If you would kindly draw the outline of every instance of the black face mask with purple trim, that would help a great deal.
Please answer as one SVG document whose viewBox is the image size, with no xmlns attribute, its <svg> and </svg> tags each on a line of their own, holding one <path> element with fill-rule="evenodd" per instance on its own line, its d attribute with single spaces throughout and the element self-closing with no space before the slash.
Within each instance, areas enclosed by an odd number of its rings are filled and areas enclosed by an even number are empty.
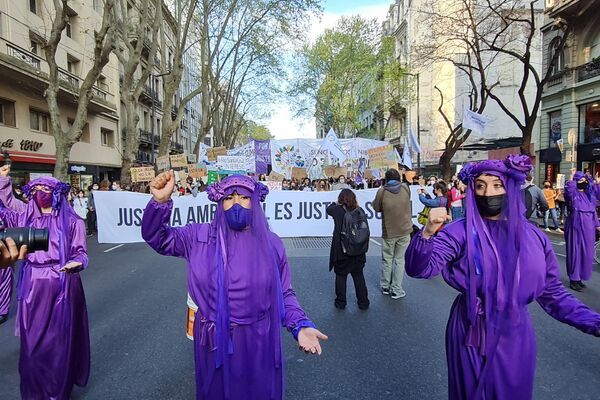
<svg viewBox="0 0 600 400">
<path fill-rule="evenodd" d="M 475 198 L 476 205 L 479 212 L 482 217 L 493 217 L 498 216 L 501 212 L 504 205 L 505 199 L 506 194 L 499 194 L 501 195 L 488 196 L 484 196 L 476 195 Z"/>
</svg>

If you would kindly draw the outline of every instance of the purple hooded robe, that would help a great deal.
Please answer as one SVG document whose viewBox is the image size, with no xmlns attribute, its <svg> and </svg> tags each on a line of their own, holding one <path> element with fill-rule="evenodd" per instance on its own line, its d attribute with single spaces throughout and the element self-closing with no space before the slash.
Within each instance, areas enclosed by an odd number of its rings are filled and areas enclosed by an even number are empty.
<svg viewBox="0 0 600 400">
<path fill-rule="evenodd" d="M 565 223 L 565 233 L 567 264 L 567 271 L 570 281 L 590 280 L 594 261 L 595 232 L 599 224 L 596 212 L 596 206 L 598 198 L 600 194 L 600 185 L 594 183 L 593 179 L 589 175 L 585 175 L 581 172 L 577 172 L 572 179 L 565 184 L 564 194 L 567 207 L 568 213 Z M 578 191 L 576 182 L 585 177 L 589 184 L 588 191 Z"/>
<path fill-rule="evenodd" d="M 49 214 L 42 214 L 35 202 L 24 203 L 13 197 L 10 177 L 0 177 L 0 200 L 5 206 L 0 212 L 0 216 L 7 227 L 49 228 L 49 249 L 28 254 L 22 265 L 17 286 L 18 312 L 17 330 L 21 344 L 19 365 L 21 394 L 22 400 L 35 400 L 44 399 L 69 400 L 74 385 L 85 386 L 89 377 L 90 361 L 89 330 L 84 292 L 78 271 L 67 273 L 58 272 L 61 267 L 72 261 L 79 262 L 83 265 L 79 270 L 86 268 L 88 263 L 85 222 L 77 216 L 66 200 L 69 186 L 53 178 L 47 177 L 36 179 L 23 189 L 28 194 L 35 185 L 44 185 L 53 191 L 53 211 Z"/>
<path fill-rule="evenodd" d="M 0 316 L 4 315 L 8 315 L 10 306 L 10 302 L 12 293 L 13 279 L 13 270 L 11 266 L 7 268 L 0 268 Z"/>
<path fill-rule="evenodd" d="M 406 252 L 406 270 L 408 275 L 417 278 L 431 278 L 441 274 L 448 284 L 460 292 L 452 306 L 446 332 L 449 399 L 454 400 L 528 400 L 532 400 L 536 353 L 535 335 L 527 305 L 536 300 L 549 315 L 586 333 L 600 335 L 600 316 L 567 292 L 559 279 L 559 266 L 550 241 L 540 230 L 525 220 L 523 198 L 520 188 L 524 176 L 512 169 L 520 167 L 522 173 L 527 172 L 526 162 L 515 156 L 504 161 L 489 161 L 465 166 L 460 177 L 469 187 L 467 202 L 467 218 L 450 223 L 434 237 L 425 240 L 420 232 L 413 238 Z M 501 221 L 482 218 L 474 204 L 474 179 L 482 173 L 492 174 L 501 177 L 507 190 Z"/>
<path fill-rule="evenodd" d="M 297 336 L 299 329 L 308 326 L 314 327 L 299 304 L 291 284 L 291 276 L 284 246 L 280 238 L 269 230 L 260 204 L 269 189 L 247 177 L 232 176 L 208 188 L 210 200 L 219 201 L 215 218 L 211 224 L 189 224 L 180 228 L 169 227 L 173 202 L 159 203 L 152 199 L 145 209 L 142 221 L 142 236 L 159 254 L 186 258 L 188 269 L 188 290 L 198 309 L 194 324 L 194 342 L 196 385 L 196 400 L 242 399 L 249 400 L 283 400 L 283 357 L 279 327 L 285 326 Z M 234 191 L 252 196 L 252 222 L 250 228 L 240 231 L 230 229 L 225 219 L 221 199 Z"/>
</svg>

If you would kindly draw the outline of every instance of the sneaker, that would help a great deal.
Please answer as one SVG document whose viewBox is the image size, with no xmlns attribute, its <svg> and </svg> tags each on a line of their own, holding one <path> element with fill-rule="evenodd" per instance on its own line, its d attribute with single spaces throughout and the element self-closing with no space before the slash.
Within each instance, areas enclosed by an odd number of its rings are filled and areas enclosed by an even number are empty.
<svg viewBox="0 0 600 400">
<path fill-rule="evenodd" d="M 569 287 L 573 290 L 580 292 L 581 292 L 583 288 L 580 286 L 578 281 L 570 281 Z"/>
<path fill-rule="evenodd" d="M 391 292 L 391 298 L 394 299 L 398 299 L 402 298 L 406 296 L 406 293 L 403 291 L 399 293 Z"/>
<path fill-rule="evenodd" d="M 560 228 L 556 228 L 555 232 L 557 233 L 561 233 L 561 234 L 565 232 Z"/>
<path fill-rule="evenodd" d="M 389 288 L 382 288 L 381 291 L 382 294 L 385 295 L 390 295 L 390 291 Z"/>
<path fill-rule="evenodd" d="M 547 232 L 551 232 L 551 230 L 549 228 L 545 228 L 546 233 Z"/>
</svg>

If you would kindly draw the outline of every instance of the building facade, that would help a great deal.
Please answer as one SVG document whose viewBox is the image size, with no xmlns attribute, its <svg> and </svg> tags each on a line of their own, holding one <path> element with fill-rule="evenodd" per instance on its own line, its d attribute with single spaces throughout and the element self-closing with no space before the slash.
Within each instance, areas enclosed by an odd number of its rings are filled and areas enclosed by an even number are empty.
<svg viewBox="0 0 600 400">
<path fill-rule="evenodd" d="M 542 29 L 543 34 L 544 66 L 547 67 L 557 50 L 557 46 L 563 27 L 568 26 L 572 29 L 564 47 L 557 57 L 557 61 L 552 68 L 552 74 L 544 90 L 541 114 L 541 129 L 539 158 L 539 179 L 557 182 L 557 174 L 564 174 L 569 180 L 571 168 L 587 171 L 593 175 L 600 172 L 600 27 L 597 22 L 600 18 L 600 0 L 546 0 L 545 23 Z"/>
<path fill-rule="evenodd" d="M 48 83 L 48 66 L 40 44 L 48 35 L 51 7 L 52 2 L 41 0 L 20 1 L 0 0 L 0 143 L 3 153 L 8 153 L 12 161 L 13 177 L 16 182 L 25 182 L 44 174 L 51 174 L 54 168 L 56 151 L 54 138 L 50 133 L 50 119 L 44 93 Z M 94 95 L 88 110 L 88 121 L 80 141 L 72 147 L 69 170 L 73 186 L 86 187 L 94 181 L 119 177 L 121 161 L 121 143 L 118 137 L 118 63 L 113 55 L 93 89 Z M 69 22 L 57 51 L 57 58 L 61 90 L 58 97 L 63 127 L 67 126 L 75 116 L 77 92 L 90 66 L 94 45 L 94 28 L 100 26 L 102 18 L 101 11 L 95 4 L 84 5 L 80 2 L 72 2 L 68 10 Z"/>
</svg>

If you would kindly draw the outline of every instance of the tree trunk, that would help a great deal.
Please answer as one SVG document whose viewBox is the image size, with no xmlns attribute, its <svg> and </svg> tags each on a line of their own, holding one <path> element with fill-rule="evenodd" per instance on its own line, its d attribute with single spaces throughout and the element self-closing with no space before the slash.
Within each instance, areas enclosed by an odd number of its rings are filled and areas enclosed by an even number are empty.
<svg viewBox="0 0 600 400">
<path fill-rule="evenodd" d="M 56 154 L 56 161 L 53 176 L 58 179 L 64 182 L 68 182 L 68 166 L 70 158 L 70 153 L 73 143 L 70 143 L 66 140 L 63 139 L 68 135 L 64 132 L 61 132 L 61 134 L 55 136 Z"/>
<path fill-rule="evenodd" d="M 122 156 L 121 180 L 124 185 L 131 184 L 131 168 L 134 164 L 137 158 L 137 151 L 139 147 L 139 136 L 137 132 L 137 125 L 139 121 L 139 117 L 136 111 L 137 107 L 135 103 L 131 101 L 131 99 L 124 100 L 126 120 L 126 134 L 125 147 Z"/>
<path fill-rule="evenodd" d="M 521 147 L 520 145 L 520 150 L 521 154 L 531 156 L 530 152 L 531 142 L 532 137 L 533 125 L 528 122 L 524 127 L 522 131 L 522 133 L 523 137 Z"/>
</svg>

